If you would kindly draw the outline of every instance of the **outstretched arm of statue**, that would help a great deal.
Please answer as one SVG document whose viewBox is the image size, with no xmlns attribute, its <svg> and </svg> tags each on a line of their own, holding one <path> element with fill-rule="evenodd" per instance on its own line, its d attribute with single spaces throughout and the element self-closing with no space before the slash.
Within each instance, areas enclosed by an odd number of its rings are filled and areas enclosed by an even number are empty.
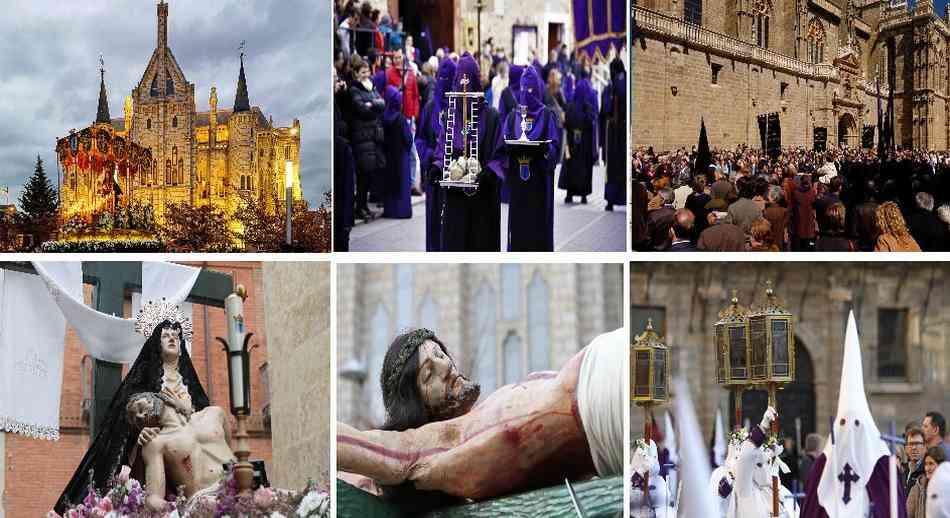
<svg viewBox="0 0 950 518">
<path fill-rule="evenodd" d="M 360 431 L 346 424 L 337 422 L 337 466 L 339 470 L 355 473 L 369 477 L 384 485 L 397 485 L 409 479 L 413 470 L 427 458 L 445 450 L 431 449 L 424 450 L 419 447 L 422 429 L 397 432 L 376 430 Z M 440 425 L 443 423 L 434 423 L 423 428 Z"/>
<path fill-rule="evenodd" d="M 146 471 L 146 493 L 147 491 L 146 503 L 147 507 L 153 511 L 158 512 L 164 510 L 166 506 L 165 496 L 166 486 L 164 458 L 161 444 L 157 441 L 152 441 L 144 448 L 143 455 Z"/>
</svg>

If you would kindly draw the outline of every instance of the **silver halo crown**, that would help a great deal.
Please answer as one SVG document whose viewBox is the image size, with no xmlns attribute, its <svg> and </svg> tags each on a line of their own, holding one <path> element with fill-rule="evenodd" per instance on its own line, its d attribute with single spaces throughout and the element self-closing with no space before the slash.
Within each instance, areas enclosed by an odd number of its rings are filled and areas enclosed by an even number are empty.
<svg viewBox="0 0 950 518">
<path fill-rule="evenodd" d="M 164 321 L 180 324 L 182 331 L 182 343 L 190 343 L 193 335 L 193 325 L 191 320 L 184 315 L 179 306 L 171 303 L 162 298 L 160 301 L 150 301 L 143 305 L 136 317 L 135 331 L 143 335 L 146 339 L 150 337 L 156 327 Z"/>
</svg>

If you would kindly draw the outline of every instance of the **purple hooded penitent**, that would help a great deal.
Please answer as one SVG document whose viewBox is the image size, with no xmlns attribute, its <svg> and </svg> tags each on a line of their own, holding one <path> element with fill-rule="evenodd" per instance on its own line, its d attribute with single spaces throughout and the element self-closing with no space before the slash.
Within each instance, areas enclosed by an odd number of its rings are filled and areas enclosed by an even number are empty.
<svg viewBox="0 0 950 518">
<path fill-rule="evenodd" d="M 384 99 L 386 104 L 382 119 L 385 124 L 390 124 L 394 122 L 401 113 L 402 99 L 402 95 L 397 88 L 389 84 L 385 89 Z"/>
<path fill-rule="evenodd" d="M 543 138 L 544 125 L 541 120 L 545 107 L 543 100 L 544 88 L 540 76 L 535 67 L 527 67 L 521 77 L 520 86 L 519 104 L 526 107 L 526 114 L 529 120 L 534 121 L 527 133 L 528 138 L 532 140 L 539 140 Z M 520 136 L 521 115 L 520 106 L 516 108 L 515 131 Z"/>
</svg>

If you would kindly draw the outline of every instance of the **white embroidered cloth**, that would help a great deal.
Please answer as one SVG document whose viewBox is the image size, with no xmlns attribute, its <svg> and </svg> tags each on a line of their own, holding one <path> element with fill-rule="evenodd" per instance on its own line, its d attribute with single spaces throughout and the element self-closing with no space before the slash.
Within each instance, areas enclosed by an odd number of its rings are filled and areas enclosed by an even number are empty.
<svg viewBox="0 0 950 518">
<path fill-rule="evenodd" d="M 8 270 L 0 270 L 0 371 L 0 429 L 7 432 L 19 433 L 30 437 L 51 440 L 59 440 L 59 414 L 63 372 L 63 358 L 66 322 L 41 278 L 35 275 Z M 82 296 L 82 275 L 80 262 L 66 263 L 50 263 L 59 273 L 65 287 L 74 295 Z"/>
</svg>

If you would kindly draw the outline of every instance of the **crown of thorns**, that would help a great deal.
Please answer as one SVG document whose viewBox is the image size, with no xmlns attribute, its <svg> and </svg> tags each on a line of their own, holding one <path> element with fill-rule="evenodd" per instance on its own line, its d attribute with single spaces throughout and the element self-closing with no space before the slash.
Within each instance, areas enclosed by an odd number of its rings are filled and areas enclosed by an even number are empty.
<svg viewBox="0 0 950 518">
<path fill-rule="evenodd" d="M 386 401 L 390 401 L 397 391 L 400 376 L 404 368 L 412 356 L 423 343 L 427 340 L 435 338 L 434 332 L 428 329 L 420 328 L 409 333 L 406 337 L 391 368 L 388 372 L 384 370 L 382 382 L 383 386 L 384 398 Z"/>
<path fill-rule="evenodd" d="M 181 327 L 181 337 L 183 342 L 190 342 L 192 338 L 193 326 L 191 320 L 184 315 L 179 306 L 171 303 L 162 298 L 161 301 L 150 301 L 142 307 L 136 317 L 135 331 L 148 338 L 159 324 L 165 321 L 179 324 Z"/>
</svg>

